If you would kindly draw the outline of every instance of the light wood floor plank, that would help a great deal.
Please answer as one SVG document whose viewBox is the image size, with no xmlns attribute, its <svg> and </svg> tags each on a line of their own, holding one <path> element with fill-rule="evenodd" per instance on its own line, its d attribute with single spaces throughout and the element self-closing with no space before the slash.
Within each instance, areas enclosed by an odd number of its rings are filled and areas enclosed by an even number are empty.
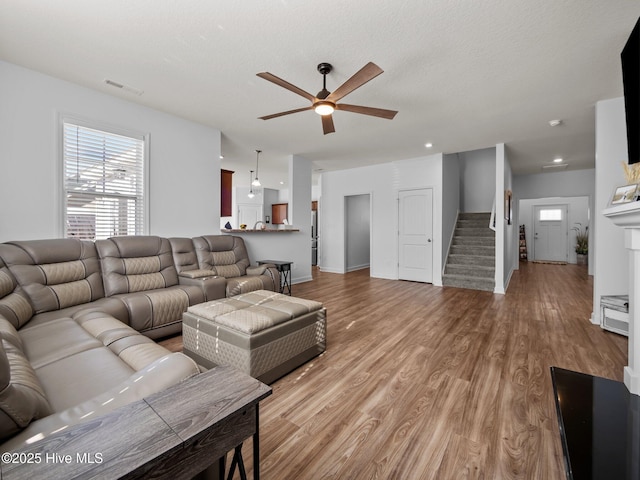
<svg viewBox="0 0 640 480">
<path fill-rule="evenodd" d="M 370 278 L 368 269 L 341 275 L 315 271 L 313 281 L 293 286 L 293 295 L 323 302 L 328 311 L 327 352 L 271 385 L 275 393 L 261 403 L 261 474 L 264 479 L 316 480 L 321 479 L 564 479 L 564 470 L 549 367 L 554 365 L 621 381 L 627 358 L 627 339 L 591 324 L 592 282 L 583 266 L 522 263 L 513 276 L 506 296 L 454 288 L 442 288 L 420 283 Z M 250 440 L 242 448 L 250 476 L 252 461 Z M 177 352 L 182 348 L 180 336 L 161 342 Z"/>
</svg>

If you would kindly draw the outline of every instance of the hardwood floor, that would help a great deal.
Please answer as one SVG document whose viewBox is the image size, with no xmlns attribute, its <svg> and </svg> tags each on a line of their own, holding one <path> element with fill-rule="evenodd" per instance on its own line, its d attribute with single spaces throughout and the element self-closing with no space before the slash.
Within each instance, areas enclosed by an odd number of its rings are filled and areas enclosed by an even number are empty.
<svg viewBox="0 0 640 480">
<path fill-rule="evenodd" d="M 522 263 L 514 274 L 506 295 L 408 282 L 370 278 L 368 269 L 343 275 L 315 272 L 313 281 L 293 286 L 293 295 L 323 302 L 328 310 L 327 352 L 274 383 L 272 396 L 261 403 L 261 474 L 264 479 L 527 479 L 565 479 L 549 366 L 557 366 L 621 381 L 627 358 L 627 338 L 602 330 L 589 322 L 592 308 L 592 280 L 585 267 Z M 242 448 L 248 470 L 252 464 L 250 440 Z M 174 349 L 180 349 L 180 337 L 164 342 Z"/>
</svg>

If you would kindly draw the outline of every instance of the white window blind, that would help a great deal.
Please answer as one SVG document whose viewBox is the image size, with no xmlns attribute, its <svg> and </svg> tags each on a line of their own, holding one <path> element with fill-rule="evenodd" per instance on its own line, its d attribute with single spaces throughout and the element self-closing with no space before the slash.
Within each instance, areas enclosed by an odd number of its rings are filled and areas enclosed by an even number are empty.
<svg viewBox="0 0 640 480">
<path fill-rule="evenodd" d="M 128 136 L 95 129 L 63 120 L 63 163 L 65 236 L 89 240 L 102 239 L 114 236 L 144 234 L 145 214 L 144 170 L 145 164 L 145 136 Z"/>
</svg>

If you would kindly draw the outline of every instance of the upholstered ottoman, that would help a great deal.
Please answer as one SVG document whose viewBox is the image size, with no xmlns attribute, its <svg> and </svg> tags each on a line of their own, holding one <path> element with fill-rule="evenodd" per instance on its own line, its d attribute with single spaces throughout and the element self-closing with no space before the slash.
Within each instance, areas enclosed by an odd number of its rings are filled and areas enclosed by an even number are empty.
<svg viewBox="0 0 640 480">
<path fill-rule="evenodd" d="M 264 290 L 257 291 L 191 306 L 183 316 L 183 351 L 200 365 L 208 369 L 216 365 L 230 365 L 265 383 L 271 383 L 324 351 L 326 347 L 326 310 L 321 303 Z"/>
</svg>

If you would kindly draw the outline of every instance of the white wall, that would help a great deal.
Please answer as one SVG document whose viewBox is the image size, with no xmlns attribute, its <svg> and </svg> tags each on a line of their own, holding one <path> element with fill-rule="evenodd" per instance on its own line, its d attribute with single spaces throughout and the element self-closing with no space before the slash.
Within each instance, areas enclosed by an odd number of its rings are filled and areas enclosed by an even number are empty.
<svg viewBox="0 0 640 480">
<path fill-rule="evenodd" d="M 433 188 L 433 235 L 433 285 L 442 285 L 442 172 L 443 154 L 435 154 L 430 156 L 359 168 L 323 173 L 321 177 L 321 212 L 319 229 L 321 233 L 321 255 L 320 268 L 324 271 L 339 273 L 345 273 L 344 196 L 371 193 L 371 276 L 381 278 L 398 279 L 398 244 L 397 240 L 398 222 L 398 191 L 408 189 Z"/>
<path fill-rule="evenodd" d="M 595 180 L 595 196 L 593 217 L 594 231 L 594 294 L 592 322 L 600 324 L 600 296 L 605 295 L 628 295 L 629 261 L 628 253 L 624 245 L 624 230 L 616 226 L 601 213 L 607 207 L 615 188 L 626 183 L 621 162 L 627 159 L 626 129 L 624 103 L 623 97 L 599 102 L 596 105 L 596 157 Z"/>
<path fill-rule="evenodd" d="M 346 207 L 345 219 L 346 241 L 346 271 L 352 271 L 365 268 L 370 267 L 370 194 L 362 194 L 345 197 Z"/>
<path fill-rule="evenodd" d="M 495 190 L 496 170 L 496 151 L 495 147 L 459 153 L 457 154 L 459 159 L 461 188 L 460 193 L 460 212 L 490 212 L 493 205 L 493 195 Z"/>
<path fill-rule="evenodd" d="M 519 267 L 518 256 L 518 239 L 519 235 L 518 220 L 518 205 L 513 196 L 512 191 L 511 208 L 511 224 L 506 221 L 503 223 L 505 240 L 503 257 L 504 259 L 503 271 L 504 289 L 506 293 L 513 271 Z M 504 169 L 503 173 L 504 177 L 504 190 L 513 191 L 513 177 L 508 157 L 508 151 L 504 144 L 500 144 L 496 146 L 496 157 L 503 156 Z"/>
<path fill-rule="evenodd" d="M 520 200 L 519 217 L 518 225 L 525 225 L 525 233 L 528 252 L 528 261 L 535 260 L 534 254 L 535 242 L 533 238 L 534 224 L 534 208 L 537 206 L 550 205 L 567 205 L 567 224 L 569 231 L 567 246 L 567 259 L 568 263 L 576 264 L 577 259 L 575 250 L 576 242 L 576 232 L 572 229 L 579 222 L 583 228 L 589 223 L 589 197 L 584 196 L 580 197 L 555 197 Z"/>
<path fill-rule="evenodd" d="M 0 241 L 53 238 L 62 236 L 61 179 L 61 165 L 59 157 L 59 114 L 70 114 L 100 123 L 150 134 L 149 234 L 165 236 L 194 236 L 219 232 L 220 204 L 220 131 L 14 65 L 0 61 L 0 92 L 2 103 L 0 112 Z"/>
<path fill-rule="evenodd" d="M 321 177 L 321 209 L 319 217 L 320 247 L 320 258 L 319 263 L 321 270 L 336 273 L 345 273 L 345 226 L 344 198 L 350 195 L 371 194 L 371 269 L 370 273 L 373 277 L 397 279 L 397 205 L 393 163 L 383 164 L 331 172 L 322 172 Z"/>
<path fill-rule="evenodd" d="M 460 210 L 460 168 L 458 154 L 446 154 L 443 158 L 443 177 L 442 204 L 443 208 L 442 215 L 442 251 L 443 265 L 445 265 L 454 232 L 458 214 Z"/>
<path fill-rule="evenodd" d="M 507 152 L 504 144 L 497 144 L 495 151 L 495 185 L 496 211 L 495 215 L 496 233 L 496 242 L 495 249 L 496 255 L 495 278 L 496 285 L 494 293 L 505 294 L 513 271 L 517 266 L 517 227 L 517 208 L 513 209 L 511 226 L 505 219 L 505 191 L 513 188 L 512 174 Z M 515 207 L 513 201 L 511 207 Z"/>
</svg>

